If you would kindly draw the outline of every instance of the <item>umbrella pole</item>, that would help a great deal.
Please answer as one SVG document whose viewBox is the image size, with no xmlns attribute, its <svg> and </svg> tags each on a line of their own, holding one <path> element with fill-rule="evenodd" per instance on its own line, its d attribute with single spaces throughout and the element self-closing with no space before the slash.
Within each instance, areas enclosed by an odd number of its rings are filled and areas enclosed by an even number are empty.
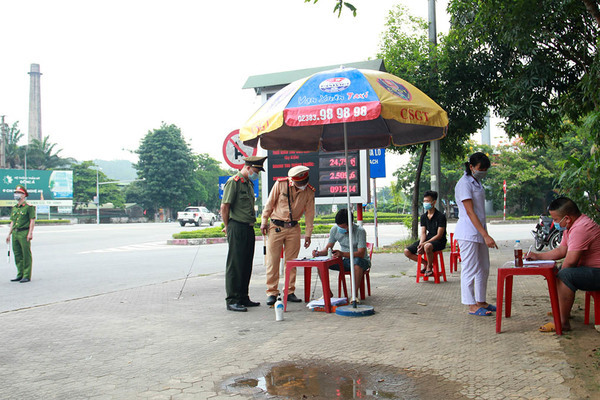
<svg viewBox="0 0 600 400">
<path fill-rule="evenodd" d="M 346 123 L 343 124 L 344 140 L 344 147 L 346 163 L 346 177 L 347 199 L 347 207 L 349 226 L 348 232 L 349 236 L 350 263 L 352 296 L 351 305 L 338 307 L 335 311 L 337 315 L 353 317 L 374 315 L 374 309 L 372 306 L 362 305 L 357 305 L 357 302 L 354 267 L 354 248 L 352 239 L 353 237 L 353 225 L 351 217 L 351 207 L 350 192 L 349 177 L 348 154 L 348 147 Z"/>
<path fill-rule="evenodd" d="M 347 206 L 349 234 L 349 246 L 351 281 L 352 297 L 351 301 L 355 309 L 357 307 L 356 288 L 355 282 L 354 263 L 354 256 L 353 239 L 353 224 L 351 216 L 351 207 L 350 192 L 349 177 L 348 154 L 347 134 L 346 123 L 343 123 L 344 141 L 345 162 L 346 176 L 346 182 Z"/>
</svg>

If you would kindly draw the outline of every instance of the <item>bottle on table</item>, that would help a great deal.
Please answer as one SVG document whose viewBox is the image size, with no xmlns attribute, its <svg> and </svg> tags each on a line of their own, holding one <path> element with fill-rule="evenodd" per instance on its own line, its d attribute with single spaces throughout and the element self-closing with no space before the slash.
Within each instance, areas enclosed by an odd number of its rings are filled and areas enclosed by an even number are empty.
<svg viewBox="0 0 600 400">
<path fill-rule="evenodd" d="M 330 246 L 328 249 L 327 255 L 330 260 L 333 256 L 332 253 L 332 249 Z"/>
<path fill-rule="evenodd" d="M 521 245 L 520 240 L 516 240 L 514 248 L 514 261 L 515 267 L 523 267 L 523 251 Z"/>
</svg>

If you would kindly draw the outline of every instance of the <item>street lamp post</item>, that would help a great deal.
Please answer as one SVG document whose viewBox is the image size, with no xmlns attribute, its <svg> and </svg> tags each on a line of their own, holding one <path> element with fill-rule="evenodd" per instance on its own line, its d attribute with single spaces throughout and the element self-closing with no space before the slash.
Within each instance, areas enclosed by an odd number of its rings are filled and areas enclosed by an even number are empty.
<svg viewBox="0 0 600 400">
<path fill-rule="evenodd" d="M 101 224 L 100 223 L 100 212 L 99 203 L 100 205 L 99 196 L 99 168 L 96 168 L 97 176 L 96 175 L 97 180 L 96 191 L 96 205 L 97 209 L 96 213 L 97 221 L 97 225 Z"/>
</svg>

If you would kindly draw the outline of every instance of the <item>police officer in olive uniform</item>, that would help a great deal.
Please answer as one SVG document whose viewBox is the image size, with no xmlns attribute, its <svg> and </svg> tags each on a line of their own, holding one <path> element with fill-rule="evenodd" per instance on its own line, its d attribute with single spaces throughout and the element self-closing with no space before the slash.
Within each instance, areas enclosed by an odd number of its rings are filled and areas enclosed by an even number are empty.
<svg viewBox="0 0 600 400">
<path fill-rule="evenodd" d="M 31 243 L 35 221 L 35 207 L 31 206 L 26 203 L 27 191 L 23 186 L 19 185 L 15 188 L 14 197 L 18 203 L 12 208 L 10 219 L 9 233 L 6 239 L 8 245 L 12 236 L 13 241 L 12 245 L 15 261 L 18 272 L 16 278 L 10 281 L 24 283 L 31 281 L 32 264 Z"/>
<path fill-rule="evenodd" d="M 291 168 L 288 172 L 288 178 L 279 178 L 272 188 L 262 214 L 261 227 L 262 234 L 268 234 L 266 271 L 267 295 L 267 305 L 274 305 L 279 294 L 278 286 L 279 280 L 279 259 L 283 248 L 286 262 L 297 257 L 299 253 L 301 244 L 301 230 L 298 222 L 303 215 L 305 216 L 305 248 L 310 247 L 315 211 L 315 189 L 309 183 L 309 167 L 299 165 Z M 294 268 L 290 272 L 288 302 L 302 302 L 295 294 L 296 269 Z"/>
<path fill-rule="evenodd" d="M 255 243 L 254 225 L 256 221 L 254 206 L 254 188 L 252 180 L 257 179 L 260 171 L 264 171 L 263 166 L 266 157 L 247 157 L 243 168 L 225 184 L 220 212 L 224 225 L 223 232 L 227 233 L 228 251 L 226 266 L 226 296 L 227 310 L 247 312 L 247 307 L 258 307 L 261 303 L 251 301 L 248 294 L 248 290 L 252 271 Z"/>
</svg>

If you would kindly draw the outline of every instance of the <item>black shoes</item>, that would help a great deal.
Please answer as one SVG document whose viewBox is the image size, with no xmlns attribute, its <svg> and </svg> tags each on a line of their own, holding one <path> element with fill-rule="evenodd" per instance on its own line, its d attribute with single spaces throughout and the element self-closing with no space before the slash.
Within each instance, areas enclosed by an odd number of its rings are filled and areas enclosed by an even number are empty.
<svg viewBox="0 0 600 400">
<path fill-rule="evenodd" d="M 19 281 L 21 283 L 25 283 L 30 282 L 30 279 L 28 278 L 24 278 Z"/>
<path fill-rule="evenodd" d="M 227 304 L 227 310 L 231 311 L 246 312 L 247 310 L 246 306 L 238 303 L 236 304 Z"/>
<path fill-rule="evenodd" d="M 260 302 L 256 302 L 252 301 L 249 299 L 246 300 L 241 303 L 241 304 L 246 307 L 256 307 L 260 306 Z"/>
<path fill-rule="evenodd" d="M 276 300 L 277 302 L 277 297 L 275 295 L 271 295 L 267 297 L 267 299 L 266 304 L 270 306 L 275 304 Z"/>
<path fill-rule="evenodd" d="M 297 296 L 293 293 L 289 294 L 288 293 L 287 300 L 289 302 L 302 302 L 302 300 L 296 297 Z"/>
<path fill-rule="evenodd" d="M 18 282 L 22 280 L 24 278 L 20 277 L 17 277 L 14 279 L 9 280 L 12 282 Z"/>
</svg>

